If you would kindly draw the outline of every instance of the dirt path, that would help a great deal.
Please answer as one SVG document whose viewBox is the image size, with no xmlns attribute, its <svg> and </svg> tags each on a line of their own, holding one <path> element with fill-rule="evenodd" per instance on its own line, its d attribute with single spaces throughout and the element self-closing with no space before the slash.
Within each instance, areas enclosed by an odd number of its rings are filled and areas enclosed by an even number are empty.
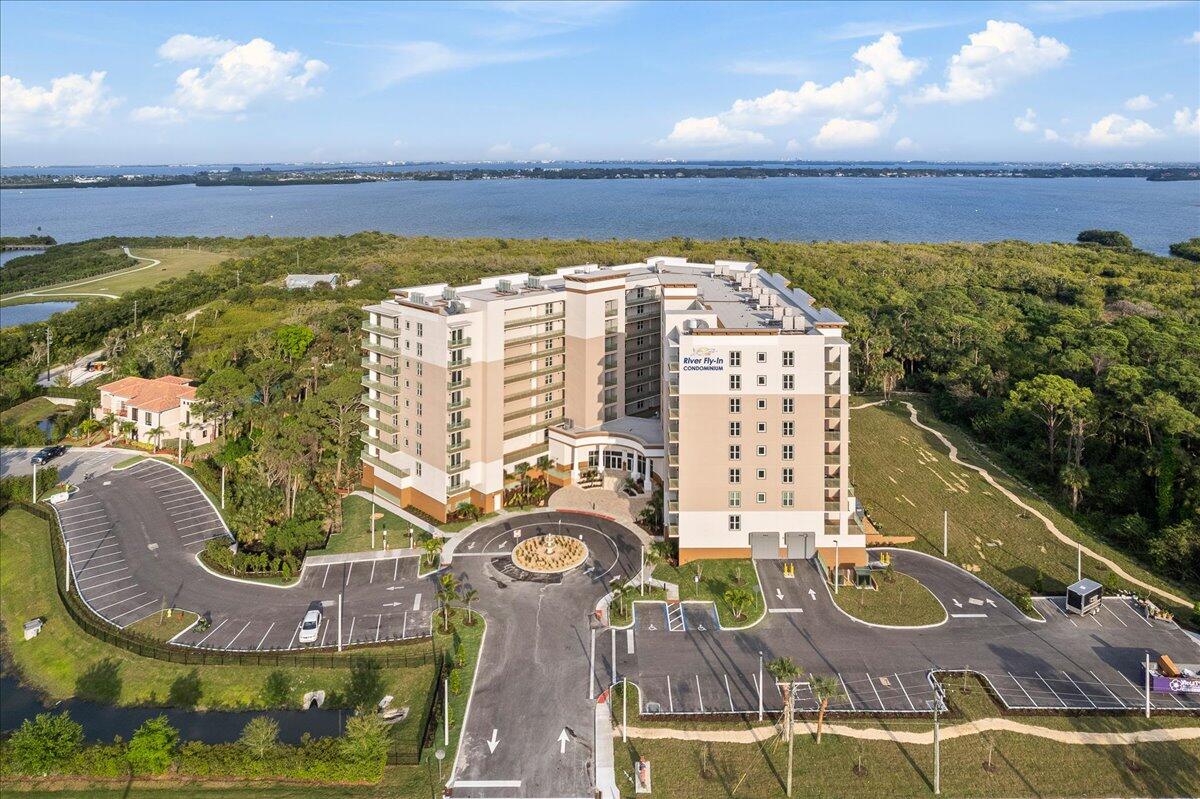
<svg viewBox="0 0 1200 799">
<path fill-rule="evenodd" d="M 1038 519 L 1053 536 L 1069 546 L 1081 548 L 1083 553 L 1105 565 L 1130 583 L 1179 605 L 1190 608 L 1192 604 L 1191 600 L 1149 584 L 1131 575 L 1118 564 L 1064 533 L 1043 513 L 1026 503 L 1011 491 L 1002 485 L 985 469 L 966 462 L 958 457 L 958 448 L 944 434 L 920 421 L 915 407 L 909 401 L 900 401 L 908 409 L 911 423 L 933 435 L 947 448 L 950 460 L 954 463 L 977 472 L 988 483 L 1009 500 Z M 858 406 L 852 410 L 880 404 L 882 402 L 874 402 Z"/>
<path fill-rule="evenodd" d="M 989 732 L 1008 732 L 1032 736 L 1064 744 L 1079 745 L 1125 745 L 1141 743 L 1175 742 L 1200 738 L 1200 727 L 1161 728 L 1126 732 L 1087 732 L 1052 729 L 1003 718 L 988 718 L 951 726 L 944 726 L 939 730 L 942 741 Z M 629 737 L 644 739 L 664 739 L 747 744 L 767 741 L 779 735 L 779 727 L 772 725 L 742 730 L 680 730 L 668 728 L 628 728 Z M 917 732 L 855 727 L 826 723 L 823 730 L 824 734 L 874 741 L 888 741 L 905 744 L 933 745 L 933 731 Z M 817 725 L 810 721 L 797 721 L 795 735 L 815 735 Z M 621 734 L 618 724 L 614 729 L 614 736 Z"/>
</svg>

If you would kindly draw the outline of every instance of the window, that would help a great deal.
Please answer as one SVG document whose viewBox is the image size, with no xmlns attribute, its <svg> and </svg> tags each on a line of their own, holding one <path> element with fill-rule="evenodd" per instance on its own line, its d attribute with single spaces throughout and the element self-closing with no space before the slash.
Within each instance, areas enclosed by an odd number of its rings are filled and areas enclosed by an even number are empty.
<svg viewBox="0 0 1200 799">
<path fill-rule="evenodd" d="M 416 365 L 416 372 L 417 376 L 423 376 L 423 362 L 418 361 Z"/>
<path fill-rule="evenodd" d="M 553 410 L 547 410 L 544 414 L 544 420 L 548 421 L 554 418 Z"/>
<path fill-rule="evenodd" d="M 544 313 L 547 315 L 552 315 L 554 312 L 554 303 L 546 303 L 544 306 Z"/>
<path fill-rule="evenodd" d="M 729 460 L 740 460 L 741 456 L 741 450 L 740 445 L 729 445 Z"/>
<path fill-rule="evenodd" d="M 796 365 L 796 354 L 790 350 L 785 350 L 783 354 L 783 362 L 784 368 Z"/>
<path fill-rule="evenodd" d="M 793 413 L 795 400 L 789 397 L 783 399 L 783 407 L 782 409 L 784 413 Z"/>
<path fill-rule="evenodd" d="M 618 310 L 617 305 L 617 300 L 613 299 L 609 299 L 605 301 L 604 311 L 606 317 L 616 316 Z"/>
<path fill-rule="evenodd" d="M 422 443 L 418 441 L 415 447 L 415 452 L 417 456 L 421 456 L 423 450 Z"/>
<path fill-rule="evenodd" d="M 766 352 L 756 352 L 756 359 L 758 363 L 766 363 L 767 359 L 767 355 Z"/>
<path fill-rule="evenodd" d="M 729 389 L 732 391 L 741 389 L 741 375 L 733 374 L 729 376 Z"/>
<path fill-rule="evenodd" d="M 788 391 L 794 390 L 795 386 L 795 376 L 791 374 L 785 374 L 783 377 L 783 390 Z"/>
<path fill-rule="evenodd" d="M 415 426 L 415 433 L 419 438 L 423 433 L 423 428 L 421 422 L 417 422 Z"/>
<path fill-rule="evenodd" d="M 782 460 L 794 460 L 794 445 L 788 444 L 784 444 L 782 450 Z"/>
<path fill-rule="evenodd" d="M 795 422 L 790 420 L 782 422 L 782 435 L 786 437 L 790 437 L 794 436 L 795 426 Z"/>
<path fill-rule="evenodd" d="M 423 357 L 423 345 L 421 342 L 417 342 L 416 349 L 416 355 L 418 358 Z"/>
<path fill-rule="evenodd" d="M 766 478 L 766 470 L 762 468 L 758 468 L 760 469 L 756 469 L 756 479 L 762 480 Z"/>
<path fill-rule="evenodd" d="M 548 357 L 544 359 L 544 368 L 551 368 L 554 366 L 553 357 Z"/>
<path fill-rule="evenodd" d="M 729 398 L 729 413 L 740 413 L 741 407 L 741 402 L 740 398 Z"/>
<path fill-rule="evenodd" d="M 737 508 L 741 507 L 741 491 L 728 491 L 728 506 L 732 508 Z"/>
<path fill-rule="evenodd" d="M 757 433 L 766 433 L 766 422 L 757 422 Z"/>
<path fill-rule="evenodd" d="M 554 332 L 554 326 L 553 322 L 545 322 L 544 325 L 544 332 Z"/>
<path fill-rule="evenodd" d="M 740 468 L 732 468 L 728 470 L 729 483 L 737 484 L 741 482 L 741 472 Z"/>
<path fill-rule="evenodd" d="M 757 385 L 764 388 L 767 384 L 767 377 L 764 375 L 757 375 Z"/>
<path fill-rule="evenodd" d="M 756 449 L 757 456 L 762 457 L 766 456 L 767 452 L 767 447 L 764 445 L 759 445 Z"/>
<path fill-rule="evenodd" d="M 729 435 L 732 437 L 736 437 L 741 435 L 741 423 L 737 421 L 729 422 Z"/>
<path fill-rule="evenodd" d="M 593 450 L 588 453 L 588 461 L 589 467 L 596 468 L 599 466 L 599 454 L 597 450 Z"/>
<path fill-rule="evenodd" d="M 730 531 L 741 531 L 741 516 L 738 514 L 732 514 L 728 516 L 728 525 Z"/>
<path fill-rule="evenodd" d="M 424 406 L 419 403 L 418 401 L 417 406 L 417 416 L 420 416 L 422 411 L 424 410 Z"/>
<path fill-rule="evenodd" d="M 784 483 L 794 483 L 794 467 L 784 467 L 782 470 L 781 481 Z"/>
<path fill-rule="evenodd" d="M 555 343 L 553 339 L 548 339 L 543 342 L 543 350 L 550 350 L 554 349 Z"/>
<path fill-rule="evenodd" d="M 415 475 L 419 477 L 422 475 L 422 463 L 418 461 L 419 462 L 415 462 Z"/>
<path fill-rule="evenodd" d="M 728 364 L 732 367 L 741 367 L 741 351 L 734 351 L 730 351 L 729 356 L 730 363 Z"/>
<path fill-rule="evenodd" d="M 152 424 L 152 414 L 149 412 L 144 412 L 144 423 L 148 425 Z"/>
<path fill-rule="evenodd" d="M 781 494 L 781 505 L 784 507 L 794 507 L 795 503 L 794 495 L 794 491 L 783 491 Z"/>
<path fill-rule="evenodd" d="M 757 492 L 756 495 L 756 503 L 760 504 L 764 504 L 766 501 L 766 496 L 765 492 Z"/>
<path fill-rule="evenodd" d="M 764 398 L 759 398 L 756 403 L 757 410 L 765 410 L 767 407 L 767 400 Z"/>
<path fill-rule="evenodd" d="M 543 398 L 545 403 L 549 403 L 554 401 L 554 393 L 546 393 Z"/>
<path fill-rule="evenodd" d="M 418 322 L 416 325 L 416 335 L 420 338 L 423 334 L 423 323 Z"/>
<path fill-rule="evenodd" d="M 411 321 L 406 320 L 405 323 L 405 330 L 411 330 Z"/>
</svg>

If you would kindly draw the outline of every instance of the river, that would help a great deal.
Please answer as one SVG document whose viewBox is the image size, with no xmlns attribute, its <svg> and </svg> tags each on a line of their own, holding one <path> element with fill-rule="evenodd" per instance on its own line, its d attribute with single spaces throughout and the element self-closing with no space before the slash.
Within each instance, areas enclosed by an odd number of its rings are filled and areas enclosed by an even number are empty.
<svg viewBox="0 0 1200 799">
<path fill-rule="evenodd" d="M 347 235 L 362 230 L 449 237 L 652 238 L 683 236 L 706 239 L 741 236 L 789 240 L 992 241 L 998 240 L 1073 241 L 1080 229 L 1097 228 L 1122 230 L 1142 249 L 1165 254 L 1170 244 L 1200 234 L 1200 182 L 1154 182 L 1131 178 L 840 178 L 565 180 L 402 181 L 345 185 L 305 185 L 270 187 L 199 187 L 187 185 L 146 188 L 0 190 L 0 233 L 23 236 L 37 228 L 63 242 L 109 235 Z"/>
</svg>

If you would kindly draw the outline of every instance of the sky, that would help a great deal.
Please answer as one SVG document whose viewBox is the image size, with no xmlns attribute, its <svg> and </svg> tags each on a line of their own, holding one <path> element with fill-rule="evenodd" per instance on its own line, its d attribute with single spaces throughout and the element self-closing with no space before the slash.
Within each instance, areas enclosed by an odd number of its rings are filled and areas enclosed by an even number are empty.
<svg viewBox="0 0 1200 799">
<path fill-rule="evenodd" d="M 427 3 L 53 3 L 0 1 L 0 164 L 16 165 L 468 160 L 719 159 L 1068 161 L 1087 162 L 1200 161 L 1200 2 L 1097 2 L 859 3 L 471 2 Z"/>
</svg>

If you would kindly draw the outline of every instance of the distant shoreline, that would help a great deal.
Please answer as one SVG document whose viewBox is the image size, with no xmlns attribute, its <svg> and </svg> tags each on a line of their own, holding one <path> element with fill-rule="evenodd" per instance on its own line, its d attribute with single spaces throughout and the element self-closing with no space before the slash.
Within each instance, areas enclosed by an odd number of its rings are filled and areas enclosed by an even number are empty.
<svg viewBox="0 0 1200 799">
<path fill-rule="evenodd" d="M 96 176 L 68 175 L 13 175 L 0 177 L 0 190 L 137 187 L 152 187 L 178 185 L 213 186 L 252 186 L 333 185 L 399 181 L 546 180 L 629 180 L 819 178 L 932 178 L 945 177 L 1046 179 L 1061 178 L 1138 178 L 1155 182 L 1200 180 L 1200 167 L 991 167 L 969 168 L 821 167 L 762 167 L 742 166 L 690 167 L 607 167 L 433 169 L 404 172 L 363 170 L 306 170 L 206 171 L 187 174 Z"/>
</svg>

